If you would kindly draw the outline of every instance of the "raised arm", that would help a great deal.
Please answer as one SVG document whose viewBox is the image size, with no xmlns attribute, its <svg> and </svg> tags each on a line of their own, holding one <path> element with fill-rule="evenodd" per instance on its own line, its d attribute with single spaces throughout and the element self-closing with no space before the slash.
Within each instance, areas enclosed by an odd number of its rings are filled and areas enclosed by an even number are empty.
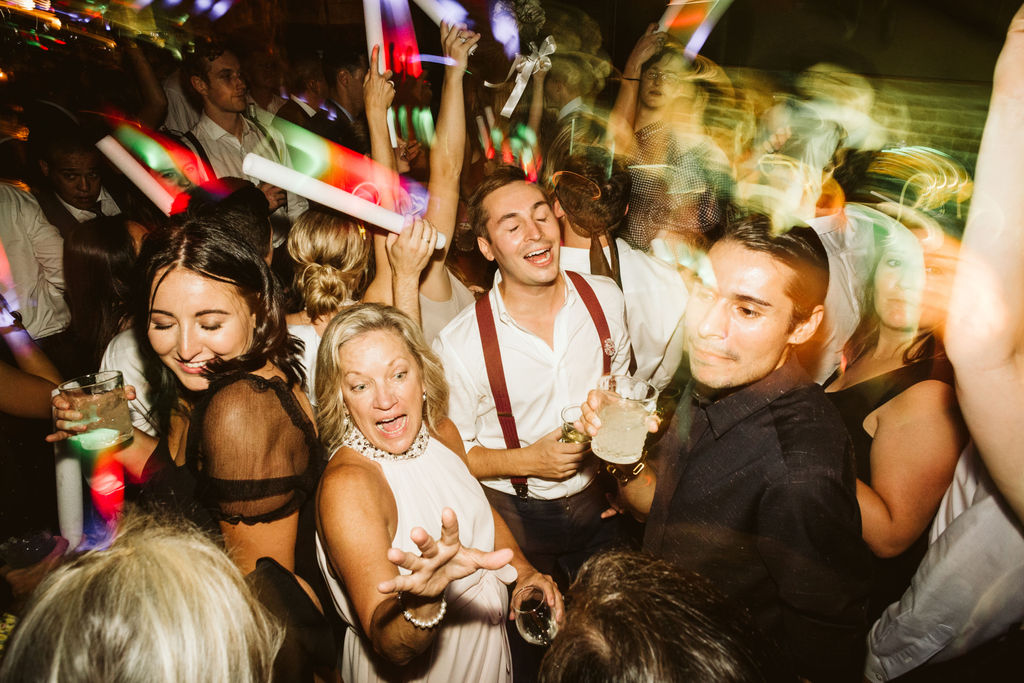
<svg viewBox="0 0 1024 683">
<path fill-rule="evenodd" d="M 980 149 L 973 197 L 950 306 L 945 347 L 956 372 L 958 396 L 963 417 L 994 480 L 1019 517 L 1024 518 L 1024 452 L 1019 445 L 1024 442 L 1024 240 L 1024 195 L 1019 188 L 1024 179 L 1024 6 L 1013 19 L 995 70 L 992 97 Z"/>
<path fill-rule="evenodd" d="M 59 373 L 52 363 L 21 326 L 14 323 L 6 310 L 0 310 L 0 335 L 14 356 L 16 367 L 0 361 L 0 386 L 5 387 L 0 393 L 0 412 L 19 417 L 47 419 L 51 414 L 51 392 L 61 380 Z"/>
<path fill-rule="evenodd" d="M 436 251 L 426 269 L 420 288 L 424 296 L 434 301 L 448 301 L 452 295 L 451 282 L 445 267 L 445 258 L 453 239 L 459 198 L 459 179 L 461 174 L 466 140 L 463 78 L 467 67 L 469 50 L 480 41 L 480 34 L 471 31 L 461 25 L 450 26 L 442 21 L 441 38 L 444 54 L 451 62 L 446 66 L 435 138 L 430 156 L 429 201 L 425 217 L 446 239 L 444 247 Z"/>
<path fill-rule="evenodd" d="M 650 24 L 644 34 L 635 45 L 624 67 L 617 97 L 609 116 L 609 135 L 613 136 L 616 149 L 628 152 L 633 145 L 633 134 L 637 111 L 637 105 L 640 89 L 640 82 L 643 64 L 658 52 L 664 43 L 665 34 L 658 31 L 657 24 Z"/>
<path fill-rule="evenodd" d="M 864 539 L 874 554 L 880 557 L 893 557 L 905 551 L 928 527 L 951 480 L 960 453 L 966 443 L 967 435 L 958 411 L 953 388 L 936 379 L 914 385 L 881 407 L 870 453 L 872 485 L 857 481 L 857 497 L 861 512 Z"/>
<path fill-rule="evenodd" d="M 390 70 L 380 74 L 377 69 L 379 46 L 375 46 L 371 55 L 370 66 L 363 84 L 364 102 L 371 148 L 371 156 L 379 172 L 372 181 L 379 191 L 381 207 L 395 209 L 396 158 L 390 140 L 387 122 L 387 112 L 393 100 L 395 91 Z M 363 301 L 393 305 L 391 273 L 387 252 L 387 236 L 382 230 L 373 230 L 373 249 L 376 268 L 375 276 L 365 292 Z"/>
</svg>

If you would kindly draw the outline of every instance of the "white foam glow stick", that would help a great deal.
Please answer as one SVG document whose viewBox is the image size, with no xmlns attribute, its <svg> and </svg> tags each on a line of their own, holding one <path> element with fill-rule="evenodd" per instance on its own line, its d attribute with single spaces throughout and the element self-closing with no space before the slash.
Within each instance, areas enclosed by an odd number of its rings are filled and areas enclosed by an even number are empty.
<svg viewBox="0 0 1024 683">
<path fill-rule="evenodd" d="M 385 62 L 384 53 L 387 48 L 384 42 L 380 0 L 363 0 L 364 22 L 367 45 L 368 60 L 372 62 L 374 45 L 379 45 L 377 64 L 370 63 L 369 68 L 376 69 L 376 73 L 381 74 L 385 71 Z M 387 118 L 391 147 L 397 149 L 397 136 L 392 114 Z"/>
<path fill-rule="evenodd" d="M 170 215 L 174 197 L 115 139 L 108 135 L 97 142 L 96 147 L 137 187 L 166 215 Z"/>
<path fill-rule="evenodd" d="M 438 26 L 444 21 L 451 25 L 464 21 L 468 16 L 467 11 L 460 5 L 456 2 L 449 1 L 441 2 L 438 0 L 413 0 L 414 3 L 422 9 L 427 16 Z"/>
<path fill-rule="evenodd" d="M 667 31 L 680 12 L 687 3 L 687 0 L 671 0 L 667 6 L 665 11 L 658 23 L 658 31 L 663 32 Z"/>
<path fill-rule="evenodd" d="M 405 217 L 393 211 L 386 209 L 338 188 L 255 154 L 248 153 L 243 161 L 243 173 L 313 201 L 337 210 L 358 219 L 397 234 L 401 234 L 406 221 Z M 443 247 L 446 241 L 445 236 L 438 232 L 435 248 L 439 249 Z"/>
</svg>

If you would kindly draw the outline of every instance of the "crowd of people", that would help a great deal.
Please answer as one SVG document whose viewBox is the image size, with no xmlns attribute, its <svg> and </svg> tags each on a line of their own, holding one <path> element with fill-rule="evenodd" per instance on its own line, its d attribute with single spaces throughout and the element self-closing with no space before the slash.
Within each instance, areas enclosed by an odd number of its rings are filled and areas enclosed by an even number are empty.
<svg viewBox="0 0 1024 683">
<path fill-rule="evenodd" d="M 1018 670 L 1024 617 L 1024 495 L 1017 444 L 1024 404 L 1019 321 L 1024 319 L 1024 210 L 1016 188 L 1024 179 L 1024 8 L 1014 19 L 995 73 L 992 100 L 974 175 L 941 150 L 899 147 L 862 106 L 869 81 L 826 64 L 810 68 L 783 93 L 694 55 L 652 24 L 619 69 L 601 61 L 589 19 L 562 30 L 517 105 L 512 85 L 483 83 L 493 40 L 462 24 L 441 23 L 438 72 L 378 69 L 379 46 L 331 45 L 283 63 L 276 53 L 203 39 L 179 63 L 148 60 L 137 45 L 127 45 L 118 99 L 33 86 L 27 64 L 5 91 L 7 126 L 28 132 L 0 141 L 6 183 L 0 183 L 0 457 L 3 489 L 0 679 L 168 681 L 1007 680 Z M 61 539 L 53 449 L 90 426 L 55 388 L 64 380 L 105 369 L 124 376 L 134 436 L 115 456 L 124 473 L 124 510 L 103 547 L 77 550 Z M 604 462 L 582 441 L 566 439 L 561 409 L 581 404 L 578 432 L 600 436 L 607 375 L 631 375 L 659 391 L 645 446 L 634 464 Z M 343 157 L 368 170 L 352 191 L 408 217 L 395 234 L 246 174 L 243 159 L 251 153 L 342 186 L 354 170 L 323 163 Z M 126 126 L 156 146 L 135 154 L 175 200 L 169 217 L 103 158 L 94 143 Z M 510 617 L 523 587 L 539 588 L 559 632 L 545 647 L 525 642 Z M 9 549 L 40 538 L 42 552 L 27 560 Z M 444 73 L 435 103 L 429 76 Z"/>
</svg>

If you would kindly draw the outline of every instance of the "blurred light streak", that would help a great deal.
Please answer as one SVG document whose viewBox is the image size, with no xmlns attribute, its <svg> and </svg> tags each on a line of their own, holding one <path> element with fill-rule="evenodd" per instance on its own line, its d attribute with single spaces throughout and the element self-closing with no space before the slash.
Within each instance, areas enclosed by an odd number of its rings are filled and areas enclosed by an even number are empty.
<svg viewBox="0 0 1024 683">
<path fill-rule="evenodd" d="M 515 16 L 508 11 L 504 5 L 499 3 L 494 6 L 491 15 L 491 27 L 494 38 L 503 45 L 506 56 L 512 60 L 519 52 L 520 46 L 519 33 Z"/>
<path fill-rule="evenodd" d="M 717 22 L 731 4 L 731 0 L 717 0 L 703 21 L 695 30 L 687 44 L 684 53 L 687 58 L 692 61 L 700 51 Z"/>
</svg>

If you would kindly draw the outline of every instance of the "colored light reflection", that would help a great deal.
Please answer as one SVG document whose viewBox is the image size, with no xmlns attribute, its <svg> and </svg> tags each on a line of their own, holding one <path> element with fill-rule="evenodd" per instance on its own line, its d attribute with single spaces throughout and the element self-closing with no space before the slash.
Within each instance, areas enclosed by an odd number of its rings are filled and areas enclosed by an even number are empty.
<svg viewBox="0 0 1024 683">
<path fill-rule="evenodd" d="M 384 39 L 389 48 L 387 64 L 390 69 L 396 73 L 403 73 L 411 77 L 418 77 L 422 72 L 419 56 L 420 52 L 413 27 L 410 10 L 407 0 L 384 0 L 381 6 L 382 14 Z"/>
</svg>

